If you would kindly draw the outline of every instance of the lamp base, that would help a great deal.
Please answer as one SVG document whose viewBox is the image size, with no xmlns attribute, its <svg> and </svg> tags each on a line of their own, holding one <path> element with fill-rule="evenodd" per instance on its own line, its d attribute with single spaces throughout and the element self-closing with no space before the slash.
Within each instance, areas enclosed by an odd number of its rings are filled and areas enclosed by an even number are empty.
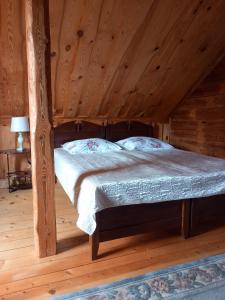
<svg viewBox="0 0 225 300">
<path fill-rule="evenodd" d="M 17 139 L 18 143 L 18 146 L 16 150 L 19 152 L 23 152 L 24 148 L 23 147 L 23 137 L 22 132 L 19 132 L 18 135 L 18 141 Z"/>
</svg>

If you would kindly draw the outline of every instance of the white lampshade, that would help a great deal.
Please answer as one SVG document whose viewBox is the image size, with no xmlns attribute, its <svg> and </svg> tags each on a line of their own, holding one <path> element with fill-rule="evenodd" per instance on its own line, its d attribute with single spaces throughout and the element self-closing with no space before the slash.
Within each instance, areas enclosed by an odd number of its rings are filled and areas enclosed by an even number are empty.
<svg viewBox="0 0 225 300">
<path fill-rule="evenodd" d="M 29 132 L 29 126 L 28 117 L 24 116 L 22 117 L 12 117 L 11 122 L 11 132 Z"/>
</svg>

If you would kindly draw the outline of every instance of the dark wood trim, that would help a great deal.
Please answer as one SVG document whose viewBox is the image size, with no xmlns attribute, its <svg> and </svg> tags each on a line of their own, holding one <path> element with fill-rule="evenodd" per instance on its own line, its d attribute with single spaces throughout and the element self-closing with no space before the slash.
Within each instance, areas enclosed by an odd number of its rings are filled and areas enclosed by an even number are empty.
<svg viewBox="0 0 225 300">
<path fill-rule="evenodd" d="M 138 234 L 160 230 L 176 230 L 178 234 L 180 231 L 182 220 L 182 201 L 173 201 L 156 203 L 131 205 L 108 208 L 97 213 L 96 216 L 97 227 L 94 233 L 90 238 L 90 242 L 93 260 L 98 258 L 97 252 L 98 254 L 99 243 L 102 242 Z"/>
<path fill-rule="evenodd" d="M 217 227 L 222 225 L 225 224 L 225 194 L 223 195 L 218 195 L 204 198 L 200 198 L 192 199 L 190 222 L 190 236 L 194 236 L 200 234 Z"/>
<path fill-rule="evenodd" d="M 68 122 L 54 128 L 54 146 L 55 148 L 60 147 L 65 143 L 70 141 L 88 138 L 101 138 L 105 139 L 106 134 L 105 133 L 105 126 L 92 123 L 88 122 L 77 123 L 75 122 Z"/>
<path fill-rule="evenodd" d="M 98 216 L 96 216 L 96 221 L 97 225 L 95 231 L 92 236 L 91 234 L 89 237 L 89 241 L 91 253 L 91 258 L 92 260 L 96 260 L 98 258 L 98 254 L 100 239 L 100 234 L 98 226 L 99 222 L 98 220 Z"/>
<path fill-rule="evenodd" d="M 84 121 L 80 123 L 72 122 L 68 122 L 58 126 L 54 128 L 54 147 L 60 147 L 63 143 L 75 140 L 83 139 L 88 138 L 101 138 L 106 139 L 110 141 L 115 141 L 129 137 L 134 136 L 153 136 L 153 128 L 151 125 L 147 125 L 143 123 L 137 122 L 121 122 L 111 125 L 103 126 L 105 125 L 99 125 L 92 123 Z"/>
<path fill-rule="evenodd" d="M 182 235 L 185 239 L 198 234 L 225 223 L 225 195 L 218 195 L 209 197 L 192 199 L 178 200 L 157 203 L 132 205 L 109 208 L 101 211 L 96 214 L 97 225 L 97 229 L 89 242 L 93 243 L 92 248 L 93 253 L 91 258 L 95 259 L 98 257 L 97 253 L 100 241 L 101 242 L 124 237 L 136 234 L 144 233 L 152 231 L 174 229 L 182 233 Z"/>
<path fill-rule="evenodd" d="M 181 230 L 182 236 L 186 239 L 190 237 L 191 223 L 191 215 L 192 211 L 191 209 L 192 203 L 192 199 L 186 199 L 182 201 L 182 223 Z"/>
<path fill-rule="evenodd" d="M 162 220 L 145 222 L 140 224 L 127 226 L 128 227 L 122 227 L 111 230 L 103 231 L 99 232 L 99 242 L 102 242 L 111 240 L 125 237 L 143 233 L 150 232 L 156 230 L 160 229 L 158 228 L 164 229 L 162 228 L 167 229 L 174 226 L 175 224 L 179 224 L 180 222 L 180 217 L 176 217 L 172 218 L 173 217 Z"/>
<path fill-rule="evenodd" d="M 145 124 L 140 122 L 119 122 L 119 123 L 107 125 L 106 130 L 106 139 L 115 142 L 122 139 L 129 137 L 136 136 L 143 136 L 152 137 L 153 135 L 153 127 L 150 125 Z"/>
</svg>

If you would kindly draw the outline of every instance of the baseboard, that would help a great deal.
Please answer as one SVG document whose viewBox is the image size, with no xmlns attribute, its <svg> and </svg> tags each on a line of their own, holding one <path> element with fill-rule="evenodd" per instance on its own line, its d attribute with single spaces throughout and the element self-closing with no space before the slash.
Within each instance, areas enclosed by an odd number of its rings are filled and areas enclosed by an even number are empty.
<svg viewBox="0 0 225 300">
<path fill-rule="evenodd" d="M 6 179 L 0 179 L 0 186 L 1 190 L 3 188 L 8 188 L 8 180 Z"/>
</svg>

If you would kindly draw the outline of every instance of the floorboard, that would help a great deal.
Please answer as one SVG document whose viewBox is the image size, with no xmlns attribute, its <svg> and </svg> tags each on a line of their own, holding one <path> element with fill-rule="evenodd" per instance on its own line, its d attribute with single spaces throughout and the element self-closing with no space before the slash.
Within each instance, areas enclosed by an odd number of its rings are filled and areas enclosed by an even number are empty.
<svg viewBox="0 0 225 300">
<path fill-rule="evenodd" d="M 0 299 L 47 299 L 51 296 L 81 289 L 144 273 L 150 271 L 216 254 L 225 252 L 225 227 L 221 227 L 187 240 L 183 240 L 181 236 L 174 232 L 162 231 L 101 243 L 99 253 L 101 258 L 94 262 L 91 262 L 88 236 L 78 229 L 75 225 L 77 216 L 75 211 L 61 187 L 57 183 L 56 188 L 56 208 L 57 212 L 58 252 L 56 256 L 39 259 L 34 256 L 33 239 L 32 206 L 31 190 L 19 191 L 9 194 L 7 190 L 0 189 Z"/>
</svg>

